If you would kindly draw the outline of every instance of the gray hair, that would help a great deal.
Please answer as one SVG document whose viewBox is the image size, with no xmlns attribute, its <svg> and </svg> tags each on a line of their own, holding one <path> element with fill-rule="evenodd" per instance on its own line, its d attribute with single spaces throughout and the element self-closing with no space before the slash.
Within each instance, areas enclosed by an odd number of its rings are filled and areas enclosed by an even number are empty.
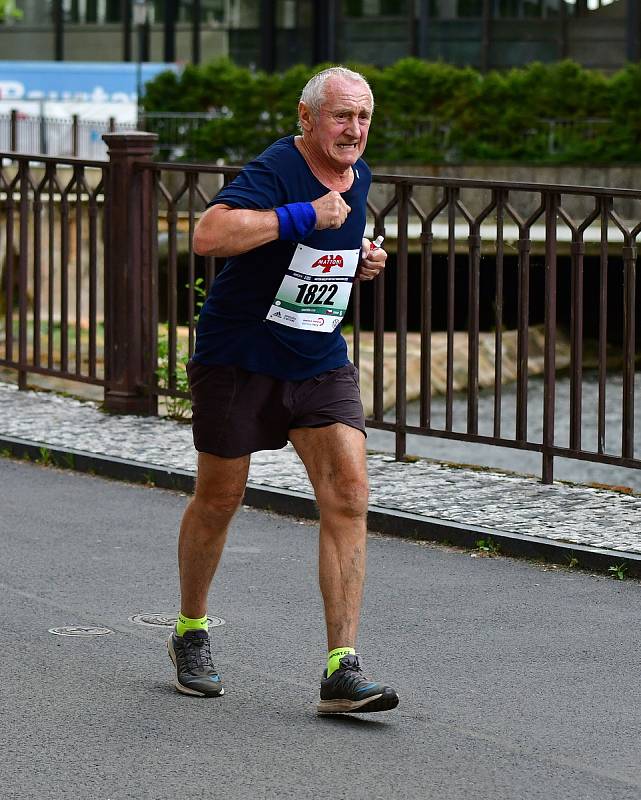
<svg viewBox="0 0 641 800">
<path fill-rule="evenodd" d="M 372 92 L 368 82 L 362 74 L 341 66 L 327 68 L 313 76 L 307 83 L 303 89 L 299 101 L 305 103 L 315 117 L 319 116 L 321 108 L 326 99 L 326 94 L 325 90 L 328 80 L 335 78 L 340 78 L 362 82 L 367 88 L 370 97 L 372 113 L 374 108 L 374 101 Z"/>
</svg>

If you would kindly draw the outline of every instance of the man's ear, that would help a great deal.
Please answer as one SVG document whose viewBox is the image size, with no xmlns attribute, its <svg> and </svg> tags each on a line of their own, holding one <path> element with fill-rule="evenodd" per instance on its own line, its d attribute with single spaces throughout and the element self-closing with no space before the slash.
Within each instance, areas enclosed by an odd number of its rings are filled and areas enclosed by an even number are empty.
<svg viewBox="0 0 641 800">
<path fill-rule="evenodd" d="M 309 108 L 305 103 L 301 101 L 298 106 L 298 113 L 301 126 L 304 131 L 311 131 L 314 126 L 314 118 Z"/>
</svg>

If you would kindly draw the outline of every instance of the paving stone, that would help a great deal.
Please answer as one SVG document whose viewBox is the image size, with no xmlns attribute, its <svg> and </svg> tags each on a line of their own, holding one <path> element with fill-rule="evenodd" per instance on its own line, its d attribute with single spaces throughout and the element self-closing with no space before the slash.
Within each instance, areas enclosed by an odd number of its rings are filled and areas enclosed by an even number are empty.
<svg viewBox="0 0 641 800">
<path fill-rule="evenodd" d="M 396 462 L 389 454 L 371 453 L 368 457 L 372 505 L 503 531 L 597 547 L 607 547 L 624 552 L 641 553 L 641 497 L 582 486 L 558 483 L 548 486 L 531 477 L 450 466 L 424 459 L 410 462 Z M 189 425 L 160 417 L 143 417 L 105 414 L 95 402 L 79 400 L 46 392 L 19 392 L 14 384 L 0 383 L 0 434 L 36 441 L 45 446 L 58 446 L 195 472 L 196 458 Z M 249 480 L 256 484 L 311 493 L 311 488 L 304 468 L 290 445 L 279 451 L 263 451 L 253 455 Z"/>
</svg>

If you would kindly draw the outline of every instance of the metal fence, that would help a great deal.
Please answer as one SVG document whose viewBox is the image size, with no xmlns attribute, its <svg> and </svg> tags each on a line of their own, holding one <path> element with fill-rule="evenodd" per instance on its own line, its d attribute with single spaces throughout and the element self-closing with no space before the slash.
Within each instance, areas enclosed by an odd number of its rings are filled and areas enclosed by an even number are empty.
<svg viewBox="0 0 641 800">
<path fill-rule="evenodd" d="M 172 161 L 190 157 L 190 153 L 199 152 L 198 135 L 200 130 L 213 120 L 230 116 L 232 112 L 222 109 L 214 112 L 202 113 L 138 112 L 138 130 L 152 132 L 158 135 L 157 149 L 162 159 Z M 537 143 L 537 151 L 540 155 L 560 158 L 566 155 L 571 157 L 576 146 L 586 142 L 593 142 L 611 130 L 613 123 L 610 119 L 592 118 L 578 120 L 568 119 L 542 118 L 525 133 L 529 143 Z M 410 124 L 413 136 L 421 138 L 423 148 L 428 148 L 441 159 L 455 164 L 459 156 L 451 141 L 452 125 L 434 115 L 425 115 L 421 117 L 413 117 Z M 397 147 L 400 142 L 407 142 L 408 131 L 389 122 L 381 122 L 385 127 L 385 139 L 390 147 Z"/>
<path fill-rule="evenodd" d="M 25 387 L 27 371 L 102 385 L 105 379 L 103 353 L 98 350 L 104 327 L 104 269 L 105 181 L 109 171 L 106 163 L 37 156 L 16 157 L 0 154 L 0 316 L 3 320 L 0 335 L 0 364 L 18 368 L 20 386 Z"/>
<path fill-rule="evenodd" d="M 87 120 L 74 115 L 66 119 L 23 113 L 14 110 L 7 114 L 0 114 L 0 150 L 96 160 L 107 158 L 107 149 L 102 137 L 104 133 L 123 132 L 134 129 L 134 124 L 117 123 L 113 117 L 104 121 Z M 200 130 L 213 120 L 227 116 L 225 109 L 214 112 L 202 113 L 138 112 L 137 130 L 154 133 L 158 136 L 154 155 L 166 161 L 178 161 L 198 149 L 197 138 Z M 594 118 L 582 120 L 542 119 L 525 134 L 529 142 L 538 142 L 538 152 L 559 158 L 570 153 L 579 144 L 596 140 L 611 129 L 613 122 L 607 119 Z M 414 134 L 420 137 L 425 145 L 428 141 L 434 153 L 444 160 L 457 162 L 456 149 L 450 145 L 451 126 L 434 116 L 429 115 L 412 121 Z M 406 140 L 407 132 L 390 126 L 385 136 L 392 146 L 398 137 Z"/>
<path fill-rule="evenodd" d="M 49 155 L 59 157 L 75 157 L 92 160 L 107 160 L 107 149 L 102 136 L 110 132 L 121 132 L 134 129 L 135 125 L 118 123 L 112 118 L 100 121 L 82 119 L 76 113 L 68 118 L 61 118 L 24 114 L 14 110 L 7 114 L 0 114 L 0 150 L 28 154 Z"/>
<path fill-rule="evenodd" d="M 138 130 L 154 133 L 158 136 L 157 145 L 157 150 L 165 160 L 177 160 L 183 157 L 192 144 L 194 135 L 209 122 L 225 115 L 221 112 L 201 113 L 196 112 L 190 113 L 148 112 L 141 110 L 138 116 Z"/>
<path fill-rule="evenodd" d="M 636 352 L 638 337 L 635 326 L 637 241 L 641 228 L 641 192 L 598 188 L 383 175 L 375 175 L 368 203 L 367 235 L 385 235 L 391 264 L 374 283 L 354 286 L 351 343 L 353 361 L 370 380 L 363 390 L 369 427 L 394 432 L 397 458 L 404 458 L 409 433 L 540 452 L 545 483 L 552 480 L 554 457 L 567 457 L 641 469 L 634 437 Z M 202 292 L 221 265 L 217 259 L 196 257 L 189 246 L 197 219 L 211 196 L 238 170 L 224 167 L 152 162 L 154 137 L 143 134 L 107 135 L 111 152 L 108 164 L 41 158 L 0 154 L 11 163 L 0 170 L 0 253 L 6 253 L 1 295 L 4 299 L 4 353 L 0 364 L 18 369 L 24 387 L 28 371 L 43 372 L 105 385 L 105 407 L 117 411 L 155 413 L 158 397 L 186 398 L 183 365 L 194 347 L 195 321 Z M 544 330 L 542 437 L 532 436 L 530 329 L 538 314 Z M 555 396 L 559 318 L 568 323 L 570 397 L 569 407 L 559 408 Z M 585 343 L 592 337 L 599 401 L 590 409 L 582 401 Z M 509 371 L 505 356 L 507 328 L 515 329 L 514 397 L 508 401 L 502 387 Z M 408 359 L 419 365 L 417 422 L 408 422 Z M 479 420 L 480 372 L 489 374 L 494 413 L 488 424 Z M 445 343 L 442 382 L 434 373 L 436 336 Z M 568 415 L 570 434 L 561 442 L 554 423 L 560 414 Z M 433 414 L 433 395 L 439 390 L 444 394 L 444 417 Z M 597 448 L 584 447 L 586 430 L 596 434 Z M 47 292 L 43 292 L 43 258 L 48 263 Z M 612 405 L 618 409 L 616 428 L 607 417 Z M 621 384 L 614 390 L 608 379 L 615 369 Z M 458 413 L 460 392 L 466 397 L 463 413 Z"/>
</svg>

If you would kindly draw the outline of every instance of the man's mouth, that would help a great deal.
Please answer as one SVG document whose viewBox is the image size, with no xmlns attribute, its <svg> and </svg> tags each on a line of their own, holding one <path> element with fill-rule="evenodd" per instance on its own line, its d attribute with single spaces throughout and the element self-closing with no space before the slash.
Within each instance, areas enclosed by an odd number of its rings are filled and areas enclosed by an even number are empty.
<svg viewBox="0 0 641 800">
<path fill-rule="evenodd" d="M 339 143 L 338 146 L 341 149 L 357 149 L 358 147 L 358 143 L 349 143 L 347 144 L 343 143 Z"/>
</svg>

